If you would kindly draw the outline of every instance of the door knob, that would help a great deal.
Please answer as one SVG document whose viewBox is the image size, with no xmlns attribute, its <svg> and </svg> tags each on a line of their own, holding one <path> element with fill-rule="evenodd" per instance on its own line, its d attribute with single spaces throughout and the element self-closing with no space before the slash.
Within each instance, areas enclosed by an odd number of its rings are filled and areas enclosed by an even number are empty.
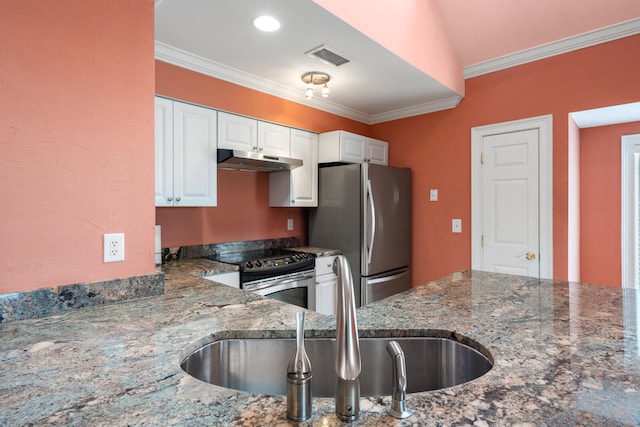
<svg viewBox="0 0 640 427">
<path fill-rule="evenodd" d="M 531 261 L 536 259 L 536 257 L 535 253 L 531 252 L 527 252 L 525 256 L 527 260 Z"/>
</svg>

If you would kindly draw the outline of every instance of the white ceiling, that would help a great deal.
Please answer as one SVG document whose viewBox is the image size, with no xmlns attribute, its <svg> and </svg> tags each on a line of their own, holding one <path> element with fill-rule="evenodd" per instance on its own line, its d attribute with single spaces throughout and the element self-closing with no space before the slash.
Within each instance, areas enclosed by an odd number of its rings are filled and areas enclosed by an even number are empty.
<svg viewBox="0 0 640 427">
<path fill-rule="evenodd" d="M 296 102 L 366 123 L 375 123 L 455 107 L 460 100 L 459 95 L 395 54 L 384 48 L 310 0 L 155 0 L 155 35 L 157 59 Z M 632 11 L 625 16 L 608 19 L 621 19 L 621 24 L 598 29 L 585 34 L 584 27 L 569 26 L 577 37 L 543 45 L 526 45 L 526 40 L 509 47 L 513 52 L 475 64 L 463 64 L 466 77 L 482 74 L 570 50 L 640 32 L 640 18 L 630 21 L 622 19 L 636 12 Z M 469 45 L 475 36 L 452 24 L 453 14 L 460 13 L 461 0 L 437 0 L 449 6 L 440 8 L 455 50 L 464 58 L 483 59 L 482 55 L 469 56 Z M 324 71 L 331 75 L 329 98 L 322 98 L 319 93 L 310 100 L 304 98 L 305 85 L 299 77 L 307 71 Z M 352 61 L 337 67 L 308 56 L 305 52 L 324 44 Z M 262 13 L 276 16 L 282 24 L 281 29 L 273 33 L 262 33 L 251 26 L 251 20 Z M 546 26 L 567 24 L 565 18 L 559 23 L 545 23 Z M 601 3 L 610 7 L 610 2 L 629 0 L 608 0 Z M 505 0 L 484 0 L 490 2 Z"/>
</svg>

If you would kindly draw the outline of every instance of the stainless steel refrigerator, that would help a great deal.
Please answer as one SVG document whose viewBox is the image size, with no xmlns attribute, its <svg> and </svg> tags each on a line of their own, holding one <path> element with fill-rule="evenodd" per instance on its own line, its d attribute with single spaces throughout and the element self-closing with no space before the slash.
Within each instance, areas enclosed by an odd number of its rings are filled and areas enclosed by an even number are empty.
<svg viewBox="0 0 640 427">
<path fill-rule="evenodd" d="M 349 261 L 354 281 L 357 306 L 365 305 L 410 288 L 411 240 L 411 169 L 399 168 L 366 163 L 358 164 L 325 166 L 319 169 L 319 208 L 311 209 L 309 215 L 309 246 L 340 249 Z"/>
</svg>

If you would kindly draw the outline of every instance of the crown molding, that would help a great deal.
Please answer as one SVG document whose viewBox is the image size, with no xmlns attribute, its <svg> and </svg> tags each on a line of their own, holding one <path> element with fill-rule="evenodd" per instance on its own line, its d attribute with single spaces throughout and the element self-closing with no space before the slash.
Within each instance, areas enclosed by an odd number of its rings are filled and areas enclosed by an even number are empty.
<svg viewBox="0 0 640 427">
<path fill-rule="evenodd" d="M 372 115 L 369 120 L 368 124 L 375 124 L 424 114 L 455 108 L 463 98 L 462 96 L 454 96 L 452 97 L 446 98 L 414 106 L 399 109 L 383 113 Z"/>
<path fill-rule="evenodd" d="M 400 109 L 375 115 L 370 115 L 334 103 L 324 98 L 314 97 L 309 100 L 304 97 L 304 93 L 256 76 L 230 67 L 160 42 L 155 41 L 155 59 L 183 68 L 278 97 L 284 99 L 367 124 L 372 124 L 453 108 L 461 101 L 462 97 L 454 97 Z"/>
<path fill-rule="evenodd" d="M 310 99 L 305 99 L 303 91 L 293 89 L 230 67 L 160 42 L 155 41 L 155 59 L 222 80 L 284 99 L 361 122 L 369 124 L 371 117 L 359 111 L 342 106 L 320 97 L 314 97 Z"/>
<path fill-rule="evenodd" d="M 539 46 L 495 59 L 464 67 L 464 77 L 465 79 L 479 76 L 535 61 L 581 49 L 625 37 L 635 35 L 640 33 L 640 18 L 629 21 L 561 40 Z"/>
<path fill-rule="evenodd" d="M 332 102 L 324 98 L 314 97 L 308 101 L 302 91 L 292 89 L 285 86 L 230 67 L 160 42 L 155 41 L 155 59 L 209 76 L 307 106 L 367 124 L 374 124 L 454 108 L 458 105 L 462 97 L 456 96 L 378 114 L 370 115 Z M 464 79 L 471 78 L 595 45 L 640 33 L 640 18 L 536 47 L 492 60 L 464 67 Z"/>
</svg>

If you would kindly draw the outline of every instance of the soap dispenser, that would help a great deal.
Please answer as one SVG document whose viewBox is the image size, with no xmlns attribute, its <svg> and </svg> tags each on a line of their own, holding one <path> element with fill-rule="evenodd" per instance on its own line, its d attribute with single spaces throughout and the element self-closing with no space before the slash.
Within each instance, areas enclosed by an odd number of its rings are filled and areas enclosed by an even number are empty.
<svg viewBox="0 0 640 427">
<path fill-rule="evenodd" d="M 304 330 L 305 312 L 296 312 L 296 348 L 288 364 L 287 371 L 287 418 L 296 421 L 304 421 L 311 417 L 312 412 L 311 399 L 311 381 L 312 377 L 311 364 L 304 347 Z"/>
</svg>

